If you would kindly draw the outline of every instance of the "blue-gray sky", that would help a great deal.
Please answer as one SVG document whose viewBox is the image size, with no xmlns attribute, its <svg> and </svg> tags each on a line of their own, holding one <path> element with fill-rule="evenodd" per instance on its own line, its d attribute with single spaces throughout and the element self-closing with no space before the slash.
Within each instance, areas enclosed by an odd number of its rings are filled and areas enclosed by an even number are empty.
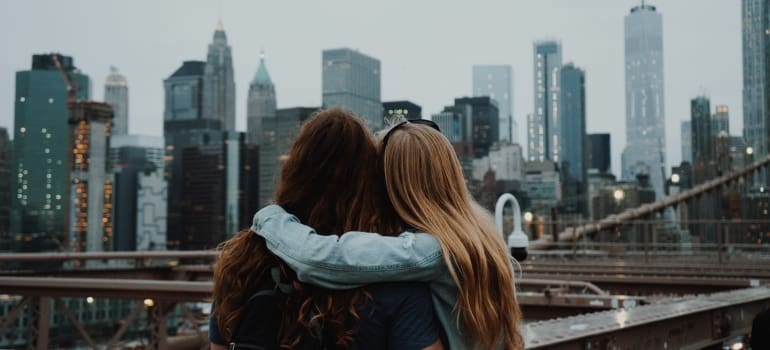
<svg viewBox="0 0 770 350">
<path fill-rule="evenodd" d="M 0 4 L 0 126 L 13 127 L 14 73 L 30 68 L 32 54 L 57 51 L 74 57 L 76 65 L 92 78 L 92 99 L 103 99 L 103 84 L 111 64 L 120 68 L 130 85 L 130 133 L 162 135 L 163 92 L 162 81 L 186 60 L 204 60 L 218 17 L 222 18 L 234 54 L 238 129 L 245 130 L 247 85 L 257 68 L 260 48 L 266 49 L 268 69 L 276 86 L 278 108 L 321 105 L 321 50 L 328 48 L 351 46 L 382 61 L 382 100 L 409 99 L 423 106 L 424 115 L 435 113 L 458 97 L 471 94 L 471 66 L 475 64 L 511 64 L 514 71 L 514 115 L 519 125 L 519 142 L 525 144 L 525 117 L 533 109 L 532 44 L 536 39 L 555 38 L 562 42 L 564 62 L 572 61 L 587 71 L 587 131 L 612 133 L 613 170 L 619 170 L 619 155 L 625 142 L 623 18 L 638 0 L 482 0 L 478 1 L 432 0 L 411 1 L 399 0 L 377 1 L 360 0 L 290 1 L 273 0 L 247 1 L 139 0 L 125 1 L 80 0 L 2 0 Z M 650 2 L 663 14 L 667 152 L 669 166 L 680 161 L 680 120 L 689 119 L 689 100 L 702 92 L 711 97 L 712 104 L 729 104 L 732 134 L 742 133 L 742 92 L 740 0 L 659 0 Z"/>
</svg>

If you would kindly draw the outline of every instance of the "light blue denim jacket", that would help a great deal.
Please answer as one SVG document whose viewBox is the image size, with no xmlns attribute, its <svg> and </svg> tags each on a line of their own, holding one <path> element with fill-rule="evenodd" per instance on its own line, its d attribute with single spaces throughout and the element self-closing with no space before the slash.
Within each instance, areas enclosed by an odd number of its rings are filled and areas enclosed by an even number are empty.
<svg viewBox="0 0 770 350">
<path fill-rule="evenodd" d="M 446 267 L 438 240 L 429 234 L 405 232 L 394 238 L 366 232 L 348 232 L 341 236 L 327 236 L 316 234 L 314 229 L 299 222 L 297 218 L 276 205 L 270 205 L 255 213 L 251 230 L 265 238 L 269 249 L 296 271 L 299 281 L 331 289 L 349 289 L 372 283 L 396 281 L 415 281 L 428 282 L 431 290 L 435 312 L 446 334 L 449 349 L 464 349 L 471 348 L 464 341 L 459 320 L 453 311 L 458 289 Z"/>
</svg>

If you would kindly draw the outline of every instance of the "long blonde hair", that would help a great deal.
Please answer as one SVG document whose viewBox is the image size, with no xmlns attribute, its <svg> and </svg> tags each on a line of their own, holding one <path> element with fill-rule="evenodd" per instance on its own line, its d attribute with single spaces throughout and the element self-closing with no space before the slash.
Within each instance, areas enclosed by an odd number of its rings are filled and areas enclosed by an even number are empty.
<svg viewBox="0 0 770 350">
<path fill-rule="evenodd" d="M 464 336 L 473 348 L 491 349 L 501 345 L 505 349 L 524 349 L 523 341 L 518 328 L 522 317 L 516 298 L 510 256 L 495 227 L 491 215 L 472 199 L 466 187 L 459 161 L 452 147 L 442 134 L 428 126 L 406 123 L 393 130 L 383 150 L 385 178 L 389 196 L 397 213 L 406 224 L 433 235 L 439 240 L 449 271 L 458 288 L 458 297 L 454 308 L 463 324 Z"/>
</svg>

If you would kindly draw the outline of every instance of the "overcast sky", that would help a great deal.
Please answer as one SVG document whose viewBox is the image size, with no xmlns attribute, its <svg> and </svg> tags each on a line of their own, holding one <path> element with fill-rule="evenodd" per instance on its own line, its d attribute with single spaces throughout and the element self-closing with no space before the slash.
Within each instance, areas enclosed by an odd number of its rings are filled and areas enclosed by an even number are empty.
<svg viewBox="0 0 770 350">
<path fill-rule="evenodd" d="M 638 0 L 501 0 L 497 1 L 413 0 L 236 1 L 150 0 L 112 1 L 94 0 L 40 1 L 1 0 L 0 13 L 0 126 L 13 128 L 14 72 L 31 68 L 31 54 L 57 51 L 74 57 L 76 66 L 92 78 L 92 99 L 103 99 L 103 86 L 110 65 L 116 65 L 127 78 L 130 89 L 129 132 L 162 136 L 163 82 L 185 60 L 204 60 L 218 17 L 222 19 L 234 56 L 238 130 L 245 130 L 247 84 L 256 71 L 261 47 L 267 51 L 267 67 L 276 86 L 278 107 L 319 106 L 321 101 L 321 51 L 326 48 L 351 47 L 382 61 L 382 100 L 407 99 L 422 105 L 425 117 L 435 113 L 458 97 L 471 94 L 471 66 L 475 64 L 510 64 L 514 72 L 513 114 L 519 125 L 519 142 L 525 144 L 526 115 L 533 109 L 533 41 L 549 37 L 561 40 L 564 63 L 571 61 L 586 70 L 587 131 L 612 133 L 613 170 L 618 173 L 620 154 L 625 143 L 623 19 Z M 689 100 L 700 93 L 711 97 L 712 105 L 725 104 L 730 106 L 731 134 L 741 134 L 742 120 L 741 92 L 742 88 L 740 0 L 648 0 L 663 14 L 667 158 L 669 166 L 680 161 L 680 122 L 689 118 Z"/>
</svg>

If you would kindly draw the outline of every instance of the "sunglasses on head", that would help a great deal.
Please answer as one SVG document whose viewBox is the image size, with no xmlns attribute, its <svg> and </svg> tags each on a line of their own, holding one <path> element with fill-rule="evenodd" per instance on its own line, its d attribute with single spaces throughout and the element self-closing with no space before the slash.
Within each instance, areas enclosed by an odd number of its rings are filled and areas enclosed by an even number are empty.
<svg viewBox="0 0 770 350">
<path fill-rule="evenodd" d="M 388 130 L 383 138 L 382 143 L 383 150 L 393 131 L 397 129 L 401 126 L 407 123 L 417 124 L 424 125 L 428 126 L 441 133 L 441 131 L 438 125 L 434 122 L 429 120 L 421 119 L 413 119 L 411 120 L 407 119 L 402 115 L 397 115 L 386 118 L 386 124 L 390 125 Z"/>
</svg>

